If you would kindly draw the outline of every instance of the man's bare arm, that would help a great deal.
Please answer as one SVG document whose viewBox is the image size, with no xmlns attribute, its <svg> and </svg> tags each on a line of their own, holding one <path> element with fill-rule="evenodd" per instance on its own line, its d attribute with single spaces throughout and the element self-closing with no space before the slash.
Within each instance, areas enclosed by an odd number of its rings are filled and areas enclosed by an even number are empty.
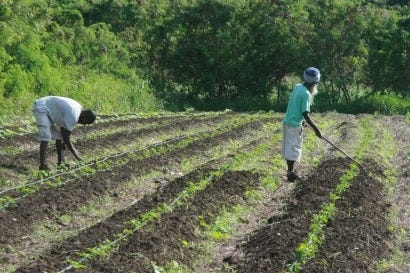
<svg viewBox="0 0 410 273">
<path fill-rule="evenodd" d="M 61 131 L 63 138 L 64 143 L 67 147 L 72 153 L 77 160 L 83 160 L 81 156 L 80 156 L 78 152 L 75 148 L 70 139 L 71 133 L 72 132 L 68 130 L 62 127 L 61 126 Z"/>
<path fill-rule="evenodd" d="M 320 131 L 316 125 L 311 118 L 309 114 L 310 113 L 306 111 L 306 112 L 303 113 L 303 116 L 305 120 L 312 129 L 314 130 L 317 137 L 321 138 L 322 136 Z"/>
</svg>

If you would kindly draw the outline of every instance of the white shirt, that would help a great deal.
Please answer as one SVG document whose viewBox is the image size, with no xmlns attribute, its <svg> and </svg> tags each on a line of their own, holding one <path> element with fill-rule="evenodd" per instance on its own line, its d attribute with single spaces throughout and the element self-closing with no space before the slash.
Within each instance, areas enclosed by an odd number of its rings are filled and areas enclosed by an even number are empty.
<svg viewBox="0 0 410 273">
<path fill-rule="evenodd" d="M 52 123 L 59 127 L 63 127 L 69 131 L 73 131 L 75 124 L 77 123 L 82 110 L 82 106 L 76 101 L 72 99 L 64 97 L 54 96 L 47 96 L 36 100 L 35 109 L 40 112 L 47 112 L 48 116 Z"/>
</svg>

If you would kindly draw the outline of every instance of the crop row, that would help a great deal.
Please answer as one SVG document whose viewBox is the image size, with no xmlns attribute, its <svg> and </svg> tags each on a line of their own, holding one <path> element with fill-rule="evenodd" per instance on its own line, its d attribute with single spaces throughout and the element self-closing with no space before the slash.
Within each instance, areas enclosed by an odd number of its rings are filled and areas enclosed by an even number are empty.
<svg viewBox="0 0 410 273">
<path fill-rule="evenodd" d="M 368 168 L 362 170 L 346 158 L 337 157 L 337 151 L 332 150 L 306 131 L 304 162 L 300 166 L 306 175 L 299 183 L 283 184 L 284 163 L 280 156 L 281 124 L 270 115 L 225 116 L 221 123 L 210 123 L 216 128 L 199 130 L 196 123 L 190 133 L 158 135 L 155 142 L 144 147 L 134 142 L 128 150 L 116 152 L 107 157 L 96 158 L 89 166 L 80 166 L 43 179 L 48 187 L 33 191 L 24 199 L 0 211 L 0 216 L 6 224 L 15 222 L 13 233 L 5 229 L 0 230 L 0 248 L 7 251 L 0 256 L 0 260 L 7 260 L 7 272 L 68 272 L 74 269 L 78 272 L 229 272 L 335 272 L 341 268 L 352 271 L 359 269 L 366 273 L 385 257 L 387 247 L 382 241 L 389 236 L 384 187 L 394 179 L 389 163 L 392 159 L 391 139 L 381 125 L 370 117 L 348 118 L 344 121 L 327 117 L 320 120 L 325 134 L 330 134 Z M 228 243 L 231 235 L 237 243 L 235 253 L 225 253 L 225 258 L 215 257 L 221 242 Z M 84 216 L 97 207 L 106 214 L 81 226 L 75 223 L 77 218 L 84 222 Z M 266 207 L 277 206 L 281 204 L 280 213 L 266 212 Z M 272 201 L 272 197 L 281 188 L 284 199 Z M 39 235 L 46 228 L 48 236 L 55 238 L 41 241 Z M 237 226 L 248 226 L 248 230 L 235 231 Z M 118 202 L 122 204 L 110 209 L 108 204 Z M 372 220 L 365 214 L 372 210 Z M 26 211 L 30 205 L 34 212 Z M 18 227 L 22 222 L 27 228 Z"/>
<path fill-rule="evenodd" d="M 379 235 L 388 236 L 388 228 L 385 216 L 387 212 L 383 185 L 392 178 L 379 172 L 387 167 L 374 162 L 371 158 L 377 155 L 384 163 L 391 155 L 384 154 L 383 150 L 373 150 L 373 147 L 381 144 L 375 142 L 375 133 L 371 128 L 375 127 L 371 120 L 359 119 L 360 129 L 353 141 L 360 142 L 354 156 L 366 162 L 367 170 L 361 170 L 346 159 L 331 159 L 322 161 L 310 175 L 299 183 L 289 198 L 290 202 L 284 214 L 273 218 L 269 219 L 270 224 L 262 227 L 249 238 L 246 244 L 241 247 L 247 256 L 229 265 L 237 272 L 265 272 L 268 268 L 273 272 L 336 272 L 342 268 L 353 273 L 359 267 L 361 272 L 369 272 L 386 253 L 387 248 L 384 242 L 385 237 Z M 348 223 L 360 224 L 362 220 L 366 219 L 367 235 L 364 227 L 359 234 L 360 244 L 355 242 L 354 231 L 354 226 L 349 225 L 352 233 L 344 231 Z M 372 222 L 362 216 L 367 212 L 361 209 L 366 208 L 374 213 Z M 350 256 L 350 259 L 343 259 L 344 263 L 336 263 L 340 259 L 339 255 Z M 339 233 L 327 231 L 330 227 L 338 229 Z M 373 199 L 373 195 L 380 198 L 376 203 Z M 345 244 L 342 238 L 353 245 Z M 360 236 L 372 236 L 363 239 Z M 344 219 L 337 217 L 344 214 Z M 368 242 L 364 248 L 363 241 Z M 374 190 L 370 195 L 368 190 Z M 315 256 L 320 252 L 320 257 Z M 353 206 L 359 206 L 358 210 Z M 352 236 L 348 238 L 343 236 Z"/>
<path fill-rule="evenodd" d="M 167 207 L 159 209 L 171 214 L 166 216 L 156 214 L 154 226 L 145 228 L 149 231 L 141 231 L 138 225 L 138 232 L 127 236 L 131 236 L 124 245 L 116 246 L 110 241 L 90 249 L 85 253 L 81 253 L 85 257 L 82 261 L 92 257 L 101 257 L 92 262 L 90 267 L 97 271 L 120 272 L 126 272 L 130 270 L 135 270 L 139 272 L 151 272 L 155 270 L 161 272 L 168 270 L 172 272 L 197 272 L 192 267 L 192 259 L 202 252 L 199 246 L 202 237 L 194 234 L 199 231 L 207 228 L 223 213 L 221 210 L 239 209 L 237 204 L 230 204 L 231 197 L 227 196 L 221 199 L 217 192 L 208 189 L 202 194 L 197 192 L 192 198 L 197 194 L 201 194 L 201 198 L 196 198 L 194 202 L 189 202 L 179 210 Z M 237 163 L 226 167 L 222 165 L 215 171 L 219 174 L 221 169 L 226 169 L 230 172 L 249 172 L 258 175 L 258 182 L 254 188 L 248 188 L 244 195 L 248 198 L 260 196 L 260 187 L 268 187 L 271 191 L 275 191 L 281 182 L 277 175 L 283 164 L 279 154 L 279 142 L 281 134 L 278 130 L 269 142 L 260 144 L 250 151 L 246 151 L 243 155 L 238 158 Z M 231 174 L 222 181 L 236 181 Z M 158 258 L 155 254 L 161 250 L 167 253 Z M 71 260 L 71 264 L 68 268 L 81 265 Z M 217 229 L 215 235 L 218 239 L 222 231 Z M 241 190 L 235 189 L 237 195 L 241 196 Z M 209 218 L 211 212 L 218 213 Z M 166 238 L 163 244 L 159 238 Z M 203 180 L 199 180 L 198 185 L 202 185 Z M 110 255 L 106 253 L 112 251 L 116 252 Z M 261 165 L 265 165 L 264 170 L 260 169 Z M 180 225 L 178 219 L 184 219 Z M 149 243 L 155 240 L 155 246 Z M 230 190 L 236 186 L 231 184 Z M 219 208 L 218 212 L 214 212 L 215 208 Z M 205 198 L 205 204 L 200 202 Z M 174 225 L 177 231 L 173 232 Z M 208 178 L 205 183 L 210 183 Z M 213 202 L 208 202 L 211 197 Z M 220 184 L 214 181 L 213 184 Z M 252 185 L 251 181 L 247 182 Z M 256 170 L 255 166 L 259 166 Z M 211 196 L 206 198 L 203 196 Z"/>
<path fill-rule="evenodd" d="M 239 115 L 219 114 L 210 114 L 191 118 L 185 117 L 181 117 L 164 121 L 152 120 L 148 123 L 143 123 L 139 120 L 126 122 L 119 124 L 115 127 L 111 127 L 98 130 L 93 126 L 87 126 L 83 127 L 86 132 L 76 132 L 77 138 L 74 138 L 75 144 L 84 156 L 86 161 L 98 160 L 99 158 L 131 149 L 137 149 L 148 144 L 162 141 L 166 138 L 177 137 L 188 133 L 206 129 L 211 130 L 216 124 L 227 122 L 236 115 L 237 120 Z M 4 154 L 0 154 L 1 166 L 4 170 L 4 178 L 0 174 L 0 179 L 4 179 L 4 185 L 10 187 L 19 185 L 21 181 L 30 180 L 30 176 L 35 179 L 38 175 L 37 169 L 38 159 L 38 143 L 34 141 L 36 137 L 27 138 L 17 141 L 11 140 L 2 146 Z M 54 145 L 49 145 L 49 160 L 55 163 L 55 152 Z M 26 143 L 21 146 L 20 141 Z M 76 163 L 70 162 L 71 166 Z"/>
<path fill-rule="evenodd" d="M 158 196 L 154 198 L 152 196 L 145 202 L 142 200 L 121 214 L 126 216 L 139 215 L 134 219 L 129 219 L 123 225 L 125 228 L 115 235 L 111 234 L 108 237 L 117 239 L 107 239 L 103 242 L 93 247 L 88 247 L 86 251 L 80 253 L 84 258 L 75 263 L 71 258 L 71 266 L 80 266 L 79 262 L 96 258 L 107 255 L 107 252 L 118 248 L 117 244 L 124 241 L 123 239 L 127 238 L 125 245 L 132 241 L 135 236 L 143 238 L 148 242 L 150 238 L 140 235 L 154 230 L 155 234 L 160 231 L 156 228 L 152 229 L 152 224 L 158 227 L 158 224 L 162 225 L 164 220 L 168 218 L 175 220 L 176 213 L 179 209 L 186 211 L 180 215 L 188 216 L 186 210 L 194 210 L 199 203 L 217 211 L 225 205 L 229 207 L 229 203 L 226 198 L 233 197 L 239 194 L 238 189 L 233 183 L 242 183 L 243 190 L 252 186 L 251 181 L 244 180 L 238 181 L 234 180 L 229 183 L 222 177 L 229 177 L 230 170 L 234 167 L 246 161 L 251 157 L 257 157 L 265 152 L 266 142 L 272 142 L 268 139 L 259 144 L 253 142 L 241 148 L 231 152 L 231 156 L 222 158 L 216 162 L 212 162 L 205 165 L 184 177 L 173 181 L 167 186 L 166 190 L 158 192 Z M 201 221 L 209 221 L 205 215 L 210 212 L 207 208 L 201 207 L 202 211 L 194 212 L 202 214 Z M 245 174 L 245 179 L 253 176 L 250 174 Z M 192 216 L 194 222 L 198 221 L 198 217 Z M 189 233 L 195 232 L 191 229 L 184 229 Z M 144 212 L 140 211 L 145 207 L 150 208 Z M 181 222 L 177 221 L 176 224 L 180 223 L 183 224 L 189 222 L 183 221 Z M 64 253 L 70 253 L 65 246 Z M 59 259 L 59 263 L 65 260 L 63 257 Z M 182 237 L 175 237 L 176 240 L 182 240 Z M 125 265 L 120 269 L 125 271 Z M 177 249 L 172 250 L 168 250 L 174 253 Z M 96 234 L 94 229 L 91 233 Z M 34 270 L 31 267 L 28 271 Z M 114 220 L 117 224 L 119 220 Z M 144 272 L 138 270 L 133 268 L 139 272 Z M 172 221 L 168 223 L 172 225 Z"/>
<path fill-rule="evenodd" d="M 12 203 L 17 199 L 21 199 L 21 196 L 26 196 L 40 190 L 42 186 L 53 187 L 57 187 L 85 176 L 92 175 L 98 171 L 111 171 L 114 166 L 119 166 L 127 164 L 131 160 L 140 160 L 181 148 L 198 140 L 215 136 L 231 130 L 248 122 L 252 122 L 252 118 L 248 119 L 241 118 L 230 120 L 208 131 L 201 131 L 186 135 L 175 137 L 158 143 L 152 144 L 142 148 L 134 149 L 108 156 L 86 164 L 81 166 L 62 171 L 47 177 L 5 190 L 1 191 L 0 195 L 3 196 L 0 200 L 1 209 Z"/>
<path fill-rule="evenodd" d="M 1 214 L 4 220 L 16 218 L 16 223 L 21 223 L 30 219 L 33 223 L 21 229 L 17 228 L 12 232 L 4 232 L 2 238 L 8 240 L 20 238 L 19 235 L 28 233 L 32 230 L 34 223 L 44 217 L 49 217 L 49 215 L 63 215 L 76 209 L 74 208 L 85 201 L 76 200 L 74 203 L 72 198 L 78 195 L 85 198 L 84 200 L 88 199 L 92 196 L 99 198 L 105 192 L 114 192 L 114 188 L 106 188 L 118 185 L 122 185 L 122 183 L 114 182 L 119 179 L 123 182 L 146 174 L 151 170 L 159 169 L 165 166 L 175 164 L 175 159 L 185 154 L 190 154 L 195 157 L 202 153 L 208 153 L 207 149 L 201 150 L 201 148 L 207 147 L 212 149 L 214 144 L 220 145 L 232 138 L 245 138 L 249 135 L 257 135 L 258 130 L 262 124 L 256 118 L 254 123 L 251 119 L 243 119 L 234 123 L 231 119 L 231 125 L 227 122 L 213 132 L 207 131 L 197 134 L 196 137 L 186 138 L 175 143 L 164 148 L 151 150 L 151 152 L 140 153 L 140 158 L 134 153 L 129 153 L 127 157 L 127 164 L 107 164 L 115 166 L 106 171 L 97 171 L 92 175 L 80 176 L 75 183 L 71 182 L 64 187 L 45 189 L 33 195 L 15 206 L 11 207 Z M 41 204 L 42 211 L 32 211 L 27 214 L 23 213 L 26 207 L 32 204 Z M 44 206 L 48 204 L 52 206 L 48 211 Z M 163 162 L 170 158 L 171 163 Z M 205 154 L 205 158 L 210 158 Z M 82 191 L 86 191 L 85 195 Z"/>
</svg>

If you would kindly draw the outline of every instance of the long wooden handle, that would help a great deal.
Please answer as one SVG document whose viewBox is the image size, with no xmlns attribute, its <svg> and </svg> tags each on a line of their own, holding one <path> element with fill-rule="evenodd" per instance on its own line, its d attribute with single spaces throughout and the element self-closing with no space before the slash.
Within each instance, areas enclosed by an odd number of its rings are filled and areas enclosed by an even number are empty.
<svg viewBox="0 0 410 273">
<path fill-rule="evenodd" d="M 331 145 L 332 146 L 341 152 L 347 157 L 353 161 L 359 166 L 363 169 L 365 169 L 365 167 L 360 163 L 348 154 L 343 150 L 337 146 L 332 142 L 328 139 L 322 135 L 321 138 Z M 314 131 L 314 129 L 312 127 L 308 126 L 307 127 Z"/>
<path fill-rule="evenodd" d="M 337 146 L 328 139 L 322 135 L 322 139 L 329 143 L 332 146 L 341 152 L 347 157 L 353 161 L 357 164 L 363 169 L 365 168 L 364 166 L 348 154 L 343 150 Z"/>
</svg>

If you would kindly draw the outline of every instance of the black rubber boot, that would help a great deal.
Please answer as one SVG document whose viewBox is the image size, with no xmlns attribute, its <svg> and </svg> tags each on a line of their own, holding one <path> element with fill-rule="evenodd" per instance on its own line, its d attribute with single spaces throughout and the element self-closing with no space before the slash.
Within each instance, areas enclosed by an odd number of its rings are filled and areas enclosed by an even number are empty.
<svg viewBox="0 0 410 273">
<path fill-rule="evenodd" d="M 293 171 L 289 171 L 287 174 L 288 183 L 289 182 L 293 182 L 300 179 L 300 177 Z"/>
</svg>

